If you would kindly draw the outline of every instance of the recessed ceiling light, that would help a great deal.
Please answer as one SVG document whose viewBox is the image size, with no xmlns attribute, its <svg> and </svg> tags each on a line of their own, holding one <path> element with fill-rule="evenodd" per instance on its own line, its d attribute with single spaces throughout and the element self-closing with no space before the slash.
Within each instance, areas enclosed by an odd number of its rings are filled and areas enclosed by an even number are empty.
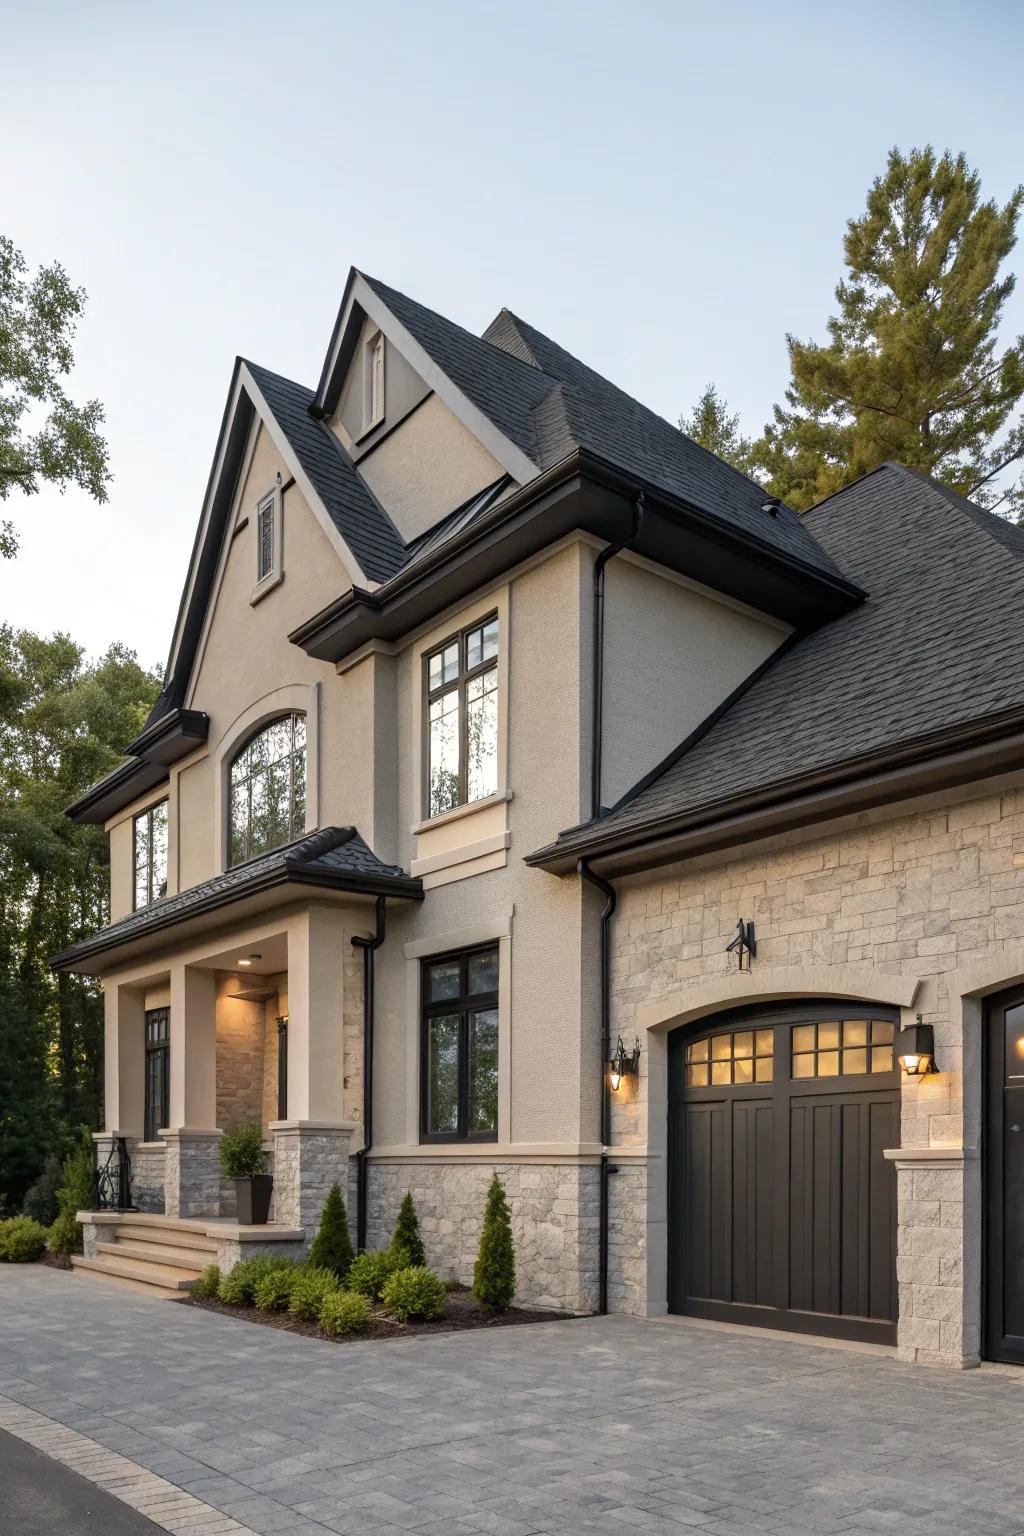
<svg viewBox="0 0 1024 1536">
<path fill-rule="evenodd" d="M 261 954 L 257 952 L 253 952 L 247 957 L 242 957 L 238 959 L 237 964 L 243 967 L 247 967 L 252 966 L 253 962 L 262 958 Z"/>
</svg>

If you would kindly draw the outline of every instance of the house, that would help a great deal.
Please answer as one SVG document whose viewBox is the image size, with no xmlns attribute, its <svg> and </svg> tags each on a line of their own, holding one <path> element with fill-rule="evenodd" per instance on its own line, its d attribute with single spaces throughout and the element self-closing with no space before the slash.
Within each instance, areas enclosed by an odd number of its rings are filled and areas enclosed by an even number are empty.
<svg viewBox="0 0 1024 1536">
<path fill-rule="evenodd" d="M 130 1171 L 132 1212 L 90 1215 L 84 1265 L 161 1287 L 215 1250 L 226 1263 L 257 1244 L 308 1245 L 330 1182 L 345 1186 L 359 1243 L 384 1244 L 404 1191 L 413 1190 L 432 1264 L 468 1279 L 491 1171 L 500 1173 L 513 1207 L 522 1300 L 554 1308 L 685 1314 L 884 1342 L 921 1361 L 1024 1360 L 1024 1141 L 1017 1135 L 1024 1084 L 1024 533 L 912 472 L 888 464 L 800 518 L 506 309 L 480 337 L 353 270 L 315 390 L 236 361 L 158 705 L 123 761 L 68 812 L 110 834 L 110 924 L 53 961 L 102 978 L 106 1007 L 106 1130 L 97 1136 L 101 1168 Z M 246 1118 L 261 1121 L 275 1181 L 271 1227 L 242 1228 L 218 1172 L 218 1136 Z"/>
</svg>

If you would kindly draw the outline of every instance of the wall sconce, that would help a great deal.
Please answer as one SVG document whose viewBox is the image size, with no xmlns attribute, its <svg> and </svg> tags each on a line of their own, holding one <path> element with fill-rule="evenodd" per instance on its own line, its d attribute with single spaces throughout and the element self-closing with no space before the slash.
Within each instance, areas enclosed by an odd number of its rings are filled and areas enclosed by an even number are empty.
<svg viewBox="0 0 1024 1536">
<path fill-rule="evenodd" d="M 737 924 L 736 935 L 726 947 L 726 953 L 736 953 L 738 961 L 738 968 L 750 970 L 752 960 L 756 955 L 755 922 L 740 919 Z"/>
<path fill-rule="evenodd" d="M 938 1072 L 935 1060 L 933 1027 L 923 1022 L 920 1012 L 915 1023 L 898 1031 L 895 1044 L 897 1059 L 905 1074 L 909 1076 L 924 1076 Z"/>
<path fill-rule="evenodd" d="M 640 1052 L 640 1043 L 638 1037 L 631 1052 L 627 1053 L 621 1037 L 619 1035 L 615 1051 L 608 1064 L 610 1079 L 610 1084 L 612 1091 L 618 1091 L 623 1076 L 627 1074 L 634 1074 L 638 1072 Z"/>
</svg>

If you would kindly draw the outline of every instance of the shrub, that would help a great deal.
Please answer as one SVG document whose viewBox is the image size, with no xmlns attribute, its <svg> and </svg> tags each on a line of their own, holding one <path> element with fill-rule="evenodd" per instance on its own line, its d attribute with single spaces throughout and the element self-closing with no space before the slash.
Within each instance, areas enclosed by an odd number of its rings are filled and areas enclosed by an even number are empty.
<svg viewBox="0 0 1024 1536">
<path fill-rule="evenodd" d="M 80 1144 L 68 1157 L 63 1166 L 63 1180 L 57 1191 L 58 1214 L 48 1235 L 49 1246 L 54 1253 L 63 1256 L 82 1252 L 83 1246 L 81 1225 L 76 1221 L 76 1211 L 90 1207 L 93 1199 L 94 1169 L 94 1154 L 91 1133 L 84 1129 Z"/>
<path fill-rule="evenodd" d="M 364 1296 L 349 1290 L 336 1289 L 326 1293 L 322 1301 L 318 1319 L 321 1327 L 326 1333 L 334 1335 L 348 1335 L 365 1332 L 372 1321 L 372 1307 L 370 1301 Z"/>
<path fill-rule="evenodd" d="M 336 1277 L 331 1270 L 310 1267 L 299 1269 L 294 1277 L 288 1310 L 291 1315 L 308 1322 L 318 1321 L 325 1296 L 339 1289 Z"/>
<path fill-rule="evenodd" d="M 406 1322 L 412 1319 L 429 1319 L 441 1316 L 445 1309 L 446 1294 L 443 1285 L 438 1276 L 424 1266 L 414 1266 L 397 1270 L 388 1281 L 383 1292 L 383 1303 L 387 1311 L 400 1322 Z"/>
<path fill-rule="evenodd" d="M 13 1263 L 33 1262 L 39 1257 L 46 1245 L 47 1229 L 28 1216 L 17 1216 L 0 1223 L 0 1259 Z"/>
<path fill-rule="evenodd" d="M 256 1307 L 264 1311 L 278 1311 L 286 1309 L 289 1304 L 295 1279 L 300 1272 L 296 1265 L 290 1264 L 271 1270 L 258 1279 L 253 1288 L 253 1300 Z"/>
<path fill-rule="evenodd" d="M 22 1209 L 24 1215 L 47 1227 L 51 1226 L 56 1219 L 59 1211 L 57 1192 L 63 1181 L 63 1169 L 59 1158 L 52 1153 L 46 1160 L 42 1173 L 26 1192 Z"/>
<path fill-rule="evenodd" d="M 246 1305 L 252 1303 L 255 1286 L 266 1275 L 272 1271 L 290 1266 L 291 1260 L 270 1255 L 257 1255 L 239 1262 L 226 1274 L 221 1275 L 216 1296 L 220 1301 L 230 1305 Z"/>
<path fill-rule="evenodd" d="M 202 1299 L 213 1299 L 217 1297 L 221 1278 L 220 1270 L 218 1264 L 212 1263 L 204 1267 L 200 1276 L 191 1288 L 191 1296 Z"/>
<path fill-rule="evenodd" d="M 507 1309 L 512 1301 L 516 1285 L 515 1257 L 509 1209 L 503 1187 L 498 1177 L 494 1174 L 488 1192 L 478 1256 L 474 1269 L 473 1294 L 480 1303 L 501 1310 Z"/>
<path fill-rule="evenodd" d="M 218 1151 L 222 1175 L 228 1180 L 251 1178 L 265 1172 L 265 1158 L 262 1145 L 263 1139 L 262 1126 L 254 1121 L 241 1124 L 224 1133 L 219 1142 Z"/>
<path fill-rule="evenodd" d="M 413 1267 L 425 1267 L 426 1257 L 419 1229 L 418 1219 L 411 1193 L 407 1192 L 402 1201 L 392 1238 L 389 1251 L 396 1264 L 396 1268 Z"/>
<path fill-rule="evenodd" d="M 309 1261 L 311 1266 L 330 1270 L 340 1280 L 345 1280 L 353 1260 L 353 1250 L 349 1233 L 347 1213 L 339 1185 L 334 1182 L 327 1196 L 318 1230 L 310 1250 Z"/>
<path fill-rule="evenodd" d="M 398 1267 L 389 1251 L 366 1251 L 358 1255 L 353 1261 L 346 1280 L 347 1288 L 373 1301 L 380 1298 L 387 1283 Z"/>
</svg>

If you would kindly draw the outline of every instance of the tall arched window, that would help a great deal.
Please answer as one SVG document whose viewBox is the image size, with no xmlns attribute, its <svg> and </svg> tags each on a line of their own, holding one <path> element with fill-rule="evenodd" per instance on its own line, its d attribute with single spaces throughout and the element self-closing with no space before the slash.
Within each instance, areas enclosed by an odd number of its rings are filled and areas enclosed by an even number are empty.
<svg viewBox="0 0 1024 1536">
<path fill-rule="evenodd" d="M 299 714 L 291 714 L 276 720 L 259 732 L 232 761 L 229 773 L 229 819 L 230 833 L 229 864 L 235 865 L 300 837 L 305 830 L 306 752 L 305 718 Z"/>
</svg>

